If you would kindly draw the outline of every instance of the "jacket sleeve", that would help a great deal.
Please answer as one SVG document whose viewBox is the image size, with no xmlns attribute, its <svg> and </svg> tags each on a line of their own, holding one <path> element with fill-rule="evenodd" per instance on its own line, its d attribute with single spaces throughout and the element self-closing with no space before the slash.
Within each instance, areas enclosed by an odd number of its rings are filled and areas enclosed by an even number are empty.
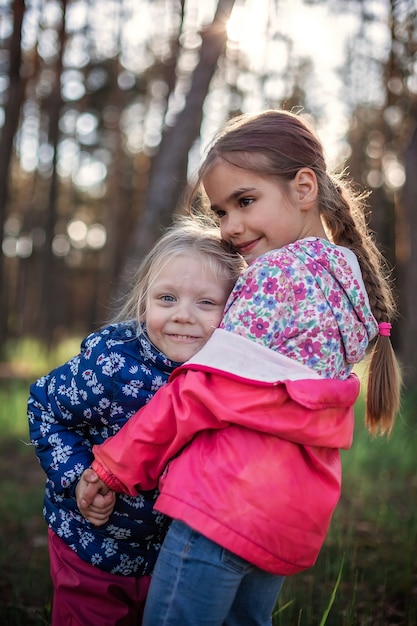
<svg viewBox="0 0 417 626">
<path fill-rule="evenodd" d="M 103 354 L 104 342 L 97 332 L 82 341 L 80 354 L 31 385 L 28 403 L 28 411 L 30 438 L 40 462 L 49 479 L 54 485 L 56 493 L 67 497 L 73 495 L 78 478 L 93 460 L 92 441 L 101 442 L 100 430 L 105 429 L 111 402 L 102 400 L 110 395 L 111 376 L 99 373 L 96 365 L 97 359 L 106 360 Z"/>
<path fill-rule="evenodd" d="M 95 460 L 92 466 L 106 484 L 114 490 L 136 495 L 137 491 L 154 488 L 167 463 L 200 431 L 208 429 L 222 429 L 232 424 L 262 432 L 301 444 L 335 448 L 350 447 L 353 433 L 353 406 L 359 391 L 359 382 L 355 375 L 344 381 L 323 379 L 288 381 L 273 384 L 251 384 L 247 381 L 211 372 L 191 370 L 183 370 L 156 393 L 150 403 L 132 417 L 116 436 L 93 448 Z"/>
</svg>

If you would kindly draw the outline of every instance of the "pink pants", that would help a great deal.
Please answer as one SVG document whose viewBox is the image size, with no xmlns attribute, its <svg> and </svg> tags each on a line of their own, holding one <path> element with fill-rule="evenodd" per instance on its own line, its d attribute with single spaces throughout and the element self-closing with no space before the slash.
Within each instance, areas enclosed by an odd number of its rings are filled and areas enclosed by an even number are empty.
<svg viewBox="0 0 417 626">
<path fill-rule="evenodd" d="M 144 606 L 150 582 L 150 576 L 144 576 L 139 578 L 117 575 L 105 572 L 80 559 L 56 534 L 49 529 L 48 533 L 51 576 L 54 588 L 51 626 L 137 626 L 141 624 Z"/>
</svg>

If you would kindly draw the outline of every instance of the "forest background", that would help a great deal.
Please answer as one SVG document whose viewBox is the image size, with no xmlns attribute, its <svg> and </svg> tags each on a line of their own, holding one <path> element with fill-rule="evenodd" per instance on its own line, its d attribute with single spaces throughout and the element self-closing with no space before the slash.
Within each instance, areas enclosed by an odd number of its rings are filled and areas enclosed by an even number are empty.
<svg viewBox="0 0 417 626">
<path fill-rule="evenodd" d="M 356 443 L 346 458 L 344 495 L 316 577 L 309 573 L 289 587 L 275 624 L 325 624 L 319 617 L 339 584 L 340 607 L 333 606 L 334 626 L 345 624 L 415 624 L 417 619 L 417 539 L 415 449 L 416 439 L 415 412 L 417 381 L 417 118 L 417 1 L 409 0 L 0 0 L 0 409 L 0 458 L 2 478 L 0 489 L 0 618 L 11 624 L 48 623 L 50 600 L 44 525 L 41 514 L 43 476 L 32 450 L 21 445 L 27 438 L 25 407 L 28 382 L 65 359 L 58 347 L 75 338 L 67 358 L 77 350 L 80 338 L 110 319 L 116 302 L 127 290 L 139 261 L 182 206 L 183 194 L 211 137 L 224 121 L 242 112 L 281 107 L 310 116 L 336 170 L 346 168 L 361 189 L 369 189 L 370 224 L 391 268 L 399 309 L 391 337 L 402 367 L 405 385 L 404 411 L 389 445 L 372 443 L 359 427 Z M 344 550 L 346 575 L 337 577 Z M 296 588 L 300 604 L 293 604 L 292 591 Z M 21 348 L 32 341 L 30 354 Z"/>
<path fill-rule="evenodd" d="M 196 169 L 208 140 L 226 119 L 240 113 L 272 107 L 299 110 L 311 117 L 335 167 L 347 167 L 357 184 L 370 190 L 371 226 L 388 259 L 398 296 L 400 314 L 394 329 L 394 344 L 402 363 L 406 384 L 416 380 L 417 352 L 411 339 L 417 335 L 417 174 L 417 24 L 415 0 L 206 0 L 0 0 L 0 224 L 3 235 L 0 262 L 0 351 L 4 353 L 11 340 L 33 335 L 52 345 L 68 335 L 83 335 L 108 320 L 115 300 L 129 284 L 132 271 L 178 209 L 188 180 Z M 337 62 L 330 72 L 325 59 Z M 327 29 L 334 39 L 323 39 Z M 300 48 L 303 39 L 311 44 Z"/>
</svg>

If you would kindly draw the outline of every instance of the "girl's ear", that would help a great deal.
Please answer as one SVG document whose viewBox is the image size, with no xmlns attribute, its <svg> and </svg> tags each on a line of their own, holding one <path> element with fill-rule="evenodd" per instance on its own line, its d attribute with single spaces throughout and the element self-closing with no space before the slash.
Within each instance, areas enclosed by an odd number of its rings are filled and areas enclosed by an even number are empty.
<svg viewBox="0 0 417 626">
<path fill-rule="evenodd" d="M 309 210 L 313 205 L 314 207 L 317 199 L 318 189 L 316 174 L 309 168 L 301 168 L 297 173 L 294 179 L 295 188 L 296 194 L 301 210 Z"/>
</svg>

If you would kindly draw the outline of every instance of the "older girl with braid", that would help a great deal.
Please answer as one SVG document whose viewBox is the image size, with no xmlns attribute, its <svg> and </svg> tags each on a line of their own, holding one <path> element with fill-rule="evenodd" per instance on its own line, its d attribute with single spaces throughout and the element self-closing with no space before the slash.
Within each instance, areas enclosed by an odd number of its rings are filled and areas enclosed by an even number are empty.
<svg viewBox="0 0 417 626">
<path fill-rule="evenodd" d="M 81 480 L 79 506 L 88 515 L 88 506 L 97 491 L 111 489 L 132 494 L 159 486 L 161 493 L 154 507 L 173 519 L 156 564 L 145 609 L 144 626 L 193 625 L 271 625 L 271 614 L 284 577 L 314 565 L 340 494 L 341 474 L 339 448 L 350 448 L 353 432 L 353 407 L 360 385 L 351 368 L 362 360 L 373 343 L 367 392 L 366 421 L 371 433 L 390 433 L 399 404 L 400 376 L 389 336 L 395 308 L 381 255 L 366 227 L 362 197 L 355 195 L 347 181 L 327 171 L 321 144 L 303 119 L 288 112 L 269 110 L 257 115 L 237 117 L 214 140 L 201 167 L 193 194 L 219 221 L 222 237 L 244 257 L 249 267 L 241 274 L 227 303 L 222 322 L 204 348 L 171 375 L 170 381 L 118 434 L 93 450 L 96 460 Z"/>
</svg>

